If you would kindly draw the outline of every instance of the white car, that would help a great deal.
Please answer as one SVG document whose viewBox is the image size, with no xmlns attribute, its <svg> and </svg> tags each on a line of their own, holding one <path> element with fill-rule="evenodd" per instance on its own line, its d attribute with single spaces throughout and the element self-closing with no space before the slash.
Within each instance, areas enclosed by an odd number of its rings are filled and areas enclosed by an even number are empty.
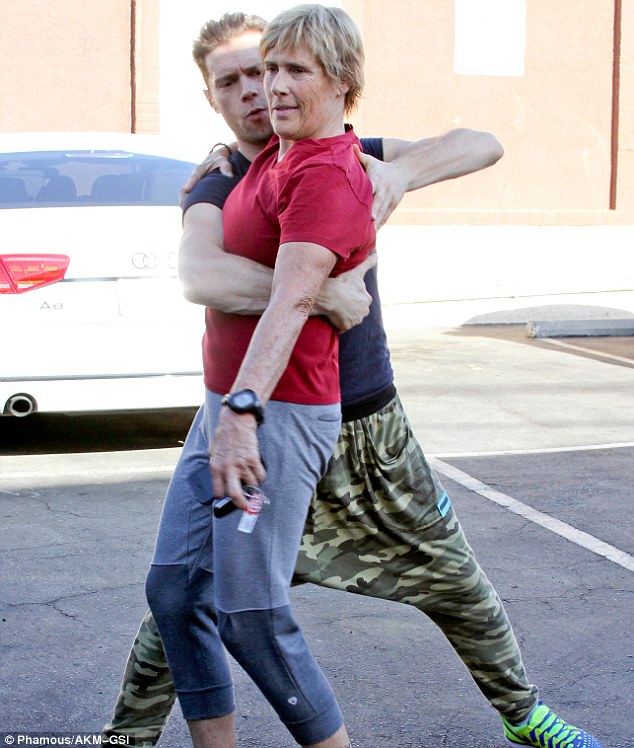
<svg viewBox="0 0 634 748">
<path fill-rule="evenodd" d="M 34 412 L 65 412 L 167 408 L 198 405 L 204 399 L 200 343 L 204 326 L 204 308 L 186 302 L 177 279 L 177 254 L 181 230 L 179 192 L 198 158 L 188 158 L 154 136 L 78 133 L 0 134 L 0 415 L 25 416 Z"/>
</svg>

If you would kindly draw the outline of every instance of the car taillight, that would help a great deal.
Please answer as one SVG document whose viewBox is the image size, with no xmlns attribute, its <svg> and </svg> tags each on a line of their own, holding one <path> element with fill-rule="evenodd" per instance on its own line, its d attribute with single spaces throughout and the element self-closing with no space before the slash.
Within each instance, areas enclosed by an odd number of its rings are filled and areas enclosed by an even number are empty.
<svg viewBox="0 0 634 748">
<path fill-rule="evenodd" d="M 37 255 L 15 254 L 13 255 L 0 255 L 0 294 L 16 294 L 21 293 L 54 283 L 63 279 L 70 261 L 69 257 L 64 255 L 51 255 L 45 254 Z"/>
</svg>

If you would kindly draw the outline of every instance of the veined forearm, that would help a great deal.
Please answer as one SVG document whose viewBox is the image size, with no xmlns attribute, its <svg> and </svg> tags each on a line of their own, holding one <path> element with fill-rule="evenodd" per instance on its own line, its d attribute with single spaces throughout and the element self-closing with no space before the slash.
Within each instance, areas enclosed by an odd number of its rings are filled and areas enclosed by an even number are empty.
<svg viewBox="0 0 634 748">
<path fill-rule="evenodd" d="M 266 308 L 270 298 L 273 273 L 272 269 L 246 259 L 220 251 L 212 261 L 209 256 L 201 258 L 197 261 L 190 259 L 185 267 L 181 266 L 179 274 L 185 297 L 188 301 L 228 313 L 247 315 L 260 315 Z"/>
<path fill-rule="evenodd" d="M 293 308 L 276 304 L 272 302 L 262 316 L 254 333 L 251 342 L 233 386 L 231 390 L 251 389 L 255 391 L 263 404 L 267 402 L 285 370 L 289 361 L 298 337 L 309 315 L 305 306 L 298 305 Z"/>
<path fill-rule="evenodd" d="M 259 315 L 266 308 L 271 294 L 273 269 L 242 257 L 225 252 L 221 210 L 214 205 L 203 203 L 194 205 L 185 212 L 179 255 L 179 276 L 185 297 L 191 302 L 229 313 Z"/>
<path fill-rule="evenodd" d="M 267 402 L 286 368 L 298 337 L 311 312 L 320 289 L 335 264 L 336 256 L 326 248 L 310 243 L 288 243 L 281 246 L 278 254 L 271 300 L 260 320 L 252 337 L 246 355 L 231 390 L 252 389 L 257 393 L 263 403 Z"/>
</svg>

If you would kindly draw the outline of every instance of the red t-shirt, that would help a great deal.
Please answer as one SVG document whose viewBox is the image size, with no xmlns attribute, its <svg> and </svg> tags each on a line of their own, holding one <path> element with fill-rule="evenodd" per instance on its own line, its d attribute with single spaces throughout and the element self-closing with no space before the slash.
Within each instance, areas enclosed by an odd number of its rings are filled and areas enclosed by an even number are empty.
<svg viewBox="0 0 634 748">
<path fill-rule="evenodd" d="M 371 183 L 354 155 L 352 144 L 360 142 L 350 129 L 344 135 L 323 139 L 306 139 L 295 142 L 281 161 L 277 161 L 279 145 L 276 136 L 255 159 L 246 175 L 227 199 L 223 211 L 224 242 L 226 250 L 274 268 L 279 246 L 289 242 L 309 242 L 326 247 L 338 256 L 332 275 L 337 275 L 358 265 L 375 245 L 375 232 L 371 217 L 372 190 Z M 288 365 L 270 399 L 303 404 L 326 404 L 339 402 L 338 347 L 337 332 L 324 317 L 310 317 L 301 332 Z M 214 310 L 207 313 L 207 324 L 203 347 L 205 386 L 219 395 L 230 391 L 260 317 L 228 314 Z"/>
</svg>

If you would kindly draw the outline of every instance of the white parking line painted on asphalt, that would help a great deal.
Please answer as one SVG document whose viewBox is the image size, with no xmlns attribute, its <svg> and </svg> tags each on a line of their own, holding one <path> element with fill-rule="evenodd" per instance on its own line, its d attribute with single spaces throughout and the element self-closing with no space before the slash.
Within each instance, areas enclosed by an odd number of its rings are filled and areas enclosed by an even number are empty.
<svg viewBox="0 0 634 748">
<path fill-rule="evenodd" d="M 429 462 L 436 471 L 474 492 L 548 530 L 572 542 L 629 570 L 634 572 L 634 557 L 591 535 L 575 528 L 568 524 L 488 486 L 470 475 L 434 457 L 428 457 Z"/>
<path fill-rule="evenodd" d="M 544 449 L 452 454 L 428 456 L 428 460 L 435 470 L 463 486 L 562 537 L 629 570 L 634 572 L 634 556 L 627 553 L 593 536 L 490 487 L 466 473 L 448 464 L 439 458 L 541 454 L 545 453 L 634 447 L 633 442 Z M 174 464 L 143 467 L 124 467 L 113 469 L 88 468 L 84 470 L 67 470 L 63 471 L 47 470 L 46 472 L 30 471 L 10 473 L 7 477 L 11 480 L 35 479 L 45 477 L 50 478 L 56 474 L 62 474 L 67 478 L 121 478 L 137 475 L 170 475 L 174 469 Z"/>
<path fill-rule="evenodd" d="M 434 457 L 441 459 L 459 458 L 466 457 L 485 457 L 542 454 L 558 453 L 582 451 L 591 451 L 634 447 L 634 442 L 623 442 L 619 443 L 615 443 L 562 447 L 526 449 L 471 452 L 449 453 L 434 453 Z"/>
<path fill-rule="evenodd" d="M 603 352 L 598 350 L 569 343 L 557 339 L 549 338 L 542 338 L 540 342 L 545 342 L 556 347 L 572 350 L 610 360 L 631 365 L 634 365 L 634 361 L 633 359 Z"/>
<path fill-rule="evenodd" d="M 53 470 L 20 472 L 11 472 L 6 476 L 11 480 L 20 479 L 51 478 L 57 476 L 80 478 L 110 478 L 108 477 L 120 478 L 137 475 L 152 475 L 171 474 L 174 470 L 175 464 L 170 465 L 160 465 L 148 467 L 124 467 L 113 469 L 88 468 L 79 470 L 69 470 L 57 471 Z"/>
</svg>

